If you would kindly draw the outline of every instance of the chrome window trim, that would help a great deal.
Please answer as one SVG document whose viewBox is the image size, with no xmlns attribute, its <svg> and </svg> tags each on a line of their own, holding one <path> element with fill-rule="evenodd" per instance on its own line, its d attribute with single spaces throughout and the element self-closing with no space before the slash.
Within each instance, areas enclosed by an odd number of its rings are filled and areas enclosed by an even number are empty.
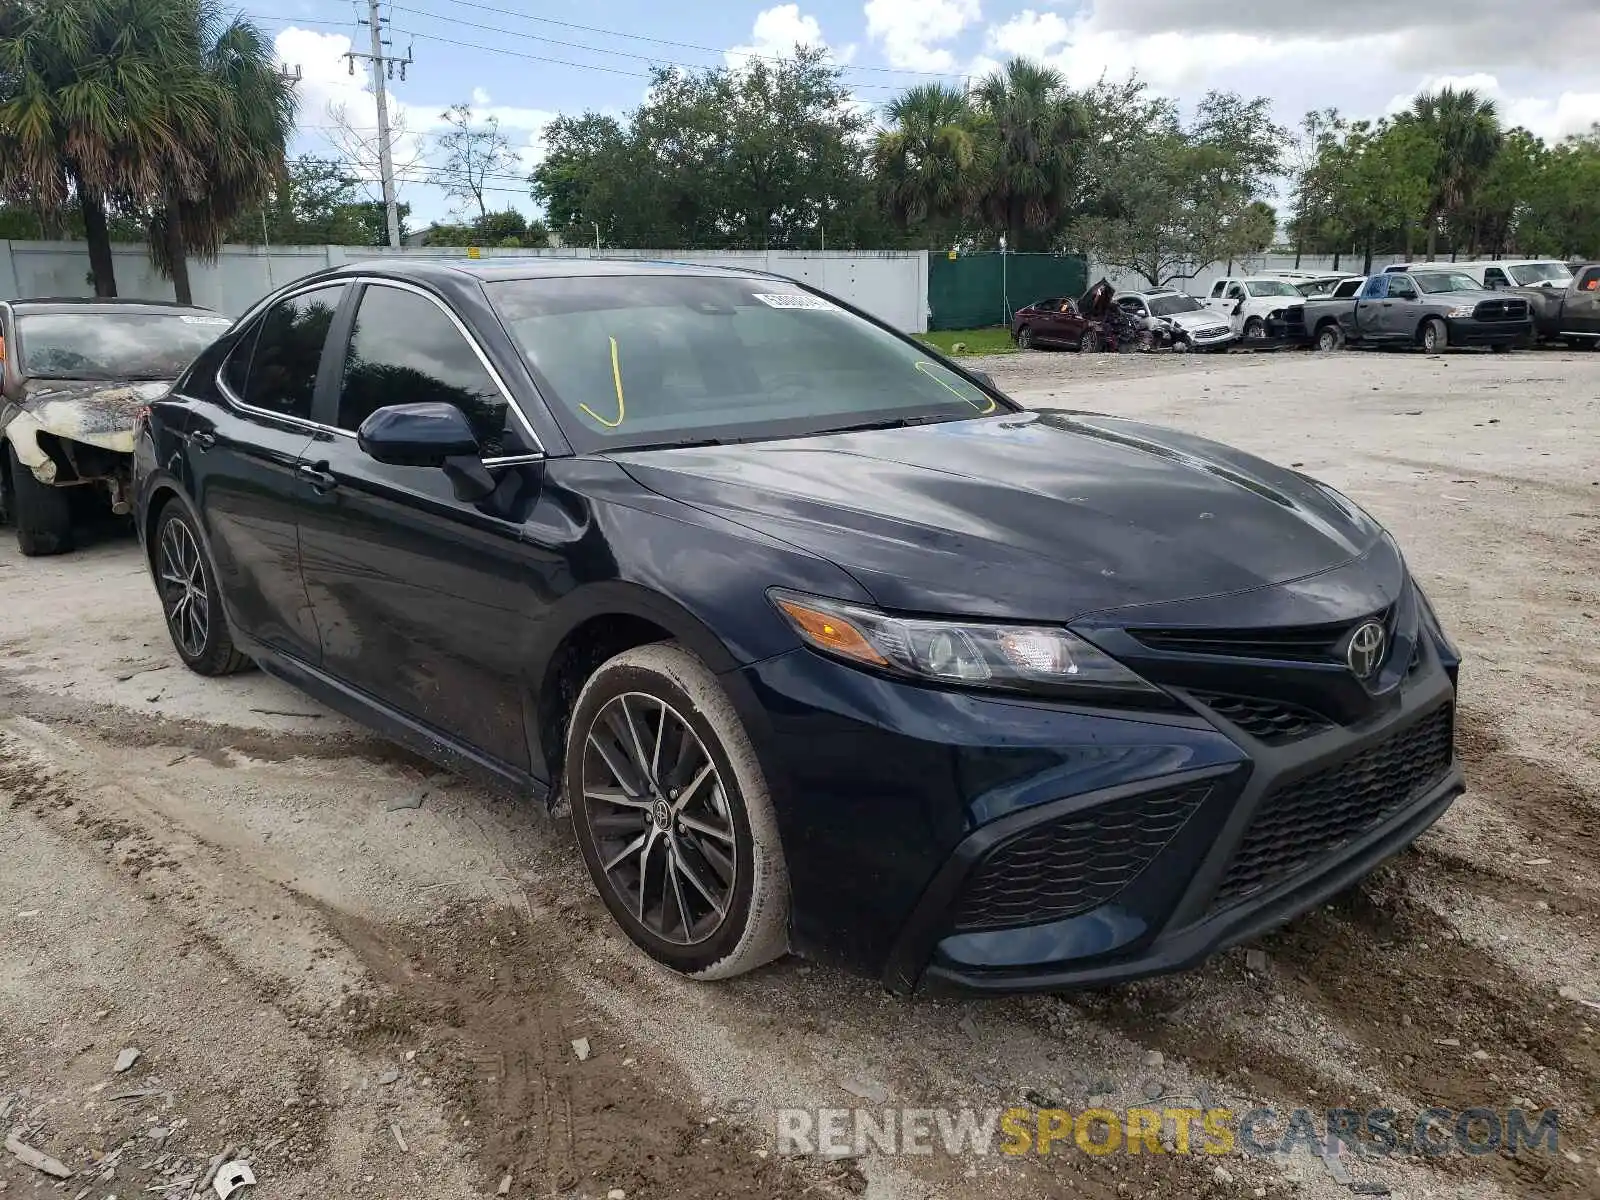
<svg viewBox="0 0 1600 1200">
<path fill-rule="evenodd" d="M 461 320 L 441 299 L 425 289 L 408 282 L 376 276 L 358 275 L 319 280 L 270 297 L 254 306 L 240 321 L 241 325 L 254 320 L 271 305 L 326 287 L 361 284 L 389 287 L 419 295 L 432 302 L 449 320 L 472 350 L 535 448 L 534 452 L 516 455 L 491 457 L 483 460 L 485 466 L 514 465 L 543 460 L 548 454 L 528 418 L 477 340 Z M 355 432 L 248 404 L 239 399 L 223 381 L 222 372 L 230 353 L 218 367 L 217 380 L 219 388 L 230 403 L 248 412 L 285 420 L 314 430 L 354 439 Z"/>
</svg>

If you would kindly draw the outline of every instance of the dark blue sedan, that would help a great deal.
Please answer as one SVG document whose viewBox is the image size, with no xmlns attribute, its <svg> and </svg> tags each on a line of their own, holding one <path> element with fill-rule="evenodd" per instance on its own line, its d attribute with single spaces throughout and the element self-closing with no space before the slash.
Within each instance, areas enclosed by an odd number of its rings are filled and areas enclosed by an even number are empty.
<svg viewBox="0 0 1600 1200">
<path fill-rule="evenodd" d="M 1392 539 L 1359 507 L 1315 480 L 1199 438 L 1105 416 L 1024 411 L 989 384 L 842 303 L 781 277 L 677 264 L 544 259 L 355 264 L 289 284 L 245 314 L 139 421 L 135 458 L 138 525 L 177 654 L 198 673 L 222 675 L 253 663 L 448 767 L 572 810 L 577 842 L 602 899 L 631 940 L 665 965 L 702 979 L 735 975 L 791 950 L 875 975 L 894 988 L 1058 989 L 1180 968 L 1287 919 L 1352 883 L 1417 837 L 1462 789 L 1452 737 L 1458 659 Z"/>
</svg>

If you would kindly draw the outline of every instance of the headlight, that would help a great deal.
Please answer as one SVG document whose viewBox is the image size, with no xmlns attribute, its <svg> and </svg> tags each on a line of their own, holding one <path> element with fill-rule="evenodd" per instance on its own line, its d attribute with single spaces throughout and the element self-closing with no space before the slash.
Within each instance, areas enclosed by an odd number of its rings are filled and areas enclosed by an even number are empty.
<svg viewBox="0 0 1600 1200">
<path fill-rule="evenodd" d="M 953 622 L 895 617 L 861 606 L 772 588 L 769 595 L 777 609 L 811 647 L 847 661 L 919 679 L 975 687 L 1030 691 L 1079 690 L 1157 693 L 1157 689 L 1088 642 L 1059 628 Z"/>
<path fill-rule="evenodd" d="M 1453 307 L 1446 313 L 1447 317 L 1456 319 L 1469 318 L 1474 315 L 1475 308 L 1471 305 Z"/>
</svg>

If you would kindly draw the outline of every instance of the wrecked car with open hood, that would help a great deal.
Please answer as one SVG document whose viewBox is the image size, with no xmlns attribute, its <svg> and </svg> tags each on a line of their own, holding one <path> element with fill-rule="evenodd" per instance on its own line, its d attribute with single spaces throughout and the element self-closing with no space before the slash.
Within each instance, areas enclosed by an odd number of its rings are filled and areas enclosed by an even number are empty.
<svg viewBox="0 0 1600 1200">
<path fill-rule="evenodd" d="M 15 527 L 21 551 L 28 556 L 61 553 L 73 548 L 75 523 L 99 511 L 129 513 L 134 419 L 138 409 L 164 394 L 184 367 L 232 322 L 204 308 L 135 300 L 34 299 L 0 302 L 0 511 Z"/>
</svg>

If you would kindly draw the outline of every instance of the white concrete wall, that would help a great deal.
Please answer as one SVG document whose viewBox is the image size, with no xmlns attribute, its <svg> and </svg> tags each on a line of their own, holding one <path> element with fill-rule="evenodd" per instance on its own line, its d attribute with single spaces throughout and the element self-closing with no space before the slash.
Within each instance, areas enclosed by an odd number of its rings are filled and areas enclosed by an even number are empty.
<svg viewBox="0 0 1600 1200">
<path fill-rule="evenodd" d="M 1192 278 L 1173 280 L 1166 285 L 1198 297 L 1207 294 L 1218 279 L 1296 269 L 1307 271 L 1335 273 L 1332 256 L 1303 255 L 1297 269 L 1294 254 L 1267 254 L 1233 261 L 1231 272 L 1227 261 L 1212 264 L 1197 272 Z M 1088 278 L 1091 284 L 1104 276 L 1119 290 L 1144 290 L 1151 285 L 1142 275 L 1095 263 L 1091 260 Z M 1360 275 L 1363 265 L 1363 255 L 1341 255 L 1337 271 Z M 1374 255 L 1373 269 L 1380 272 L 1387 264 L 1408 260 L 1401 254 Z M 1420 259 L 1423 255 L 1419 252 L 1414 258 Z"/>
<path fill-rule="evenodd" d="M 925 252 L 691 251 L 607 251 L 602 256 L 612 258 L 661 259 L 742 267 L 773 272 L 828 291 L 904 331 L 921 332 L 927 328 L 927 257 Z M 270 249 L 227 245 L 213 264 L 190 261 L 191 284 L 196 303 L 235 316 L 268 291 L 302 275 L 350 261 L 391 256 L 463 258 L 463 248 L 409 247 L 398 250 L 371 247 L 297 246 Z M 0 298 L 93 295 L 86 244 L 79 242 L 0 242 Z M 172 299 L 172 285 L 156 273 L 143 246 L 117 246 L 113 250 L 118 291 L 121 296 L 154 299 Z M 484 249 L 482 257 L 595 257 L 595 251 L 581 247 L 539 251 Z"/>
</svg>

